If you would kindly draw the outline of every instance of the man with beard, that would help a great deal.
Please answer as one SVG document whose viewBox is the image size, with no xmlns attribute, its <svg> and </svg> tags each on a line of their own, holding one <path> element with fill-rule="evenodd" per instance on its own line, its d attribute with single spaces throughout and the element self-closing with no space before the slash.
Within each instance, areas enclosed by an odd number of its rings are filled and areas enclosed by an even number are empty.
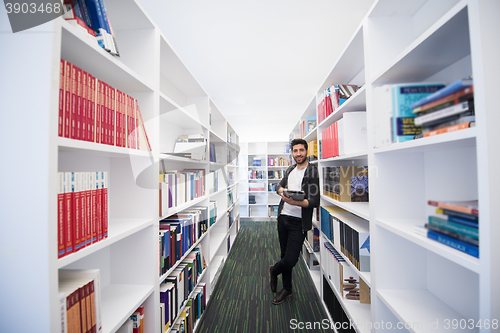
<svg viewBox="0 0 500 333">
<path fill-rule="evenodd" d="M 281 197 L 278 212 L 277 226 L 279 238 L 281 254 L 281 260 L 274 265 L 270 265 L 270 287 L 272 292 L 276 292 L 277 286 L 277 276 L 281 274 L 283 282 L 283 289 L 274 297 L 273 304 L 280 304 L 288 297 L 292 295 L 292 270 L 298 260 L 302 246 L 308 230 L 312 229 L 312 222 L 313 208 L 319 206 L 320 201 L 318 168 L 314 165 L 308 163 L 307 156 L 308 145 L 306 141 L 302 139 L 294 139 L 291 143 L 292 155 L 296 163 L 287 169 L 283 178 L 277 186 L 276 191 Z M 283 193 L 285 190 L 304 191 L 304 200 L 295 200 Z"/>
</svg>

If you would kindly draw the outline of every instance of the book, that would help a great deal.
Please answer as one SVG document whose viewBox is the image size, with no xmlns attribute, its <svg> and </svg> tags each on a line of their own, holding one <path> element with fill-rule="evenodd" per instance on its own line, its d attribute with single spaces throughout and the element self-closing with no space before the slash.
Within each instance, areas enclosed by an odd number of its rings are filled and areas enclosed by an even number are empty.
<svg viewBox="0 0 500 333">
<path fill-rule="evenodd" d="M 447 209 L 440 208 L 436 208 L 435 211 L 438 214 L 440 214 L 447 217 L 448 220 L 456 222 L 465 224 L 465 222 L 471 222 L 475 224 L 473 225 L 477 225 L 478 221 L 478 216 L 451 210 Z"/>
<path fill-rule="evenodd" d="M 466 98 L 473 95 L 474 90 L 473 86 L 470 86 L 465 88 L 461 90 L 459 90 L 449 95 L 444 96 L 438 99 L 428 103 L 422 105 L 414 109 L 413 108 L 413 113 L 416 114 L 427 111 L 431 109 L 452 101 L 465 97 Z"/>
<path fill-rule="evenodd" d="M 411 109 L 415 109 L 418 107 L 436 100 L 456 92 L 470 86 L 474 83 L 472 78 L 464 78 L 456 81 L 438 90 L 432 94 L 425 97 L 417 101 L 410 106 Z"/>
<path fill-rule="evenodd" d="M 316 116 L 307 116 L 306 119 L 306 126 L 307 134 L 309 133 L 316 128 L 317 121 L 316 120 Z"/>
<path fill-rule="evenodd" d="M 428 238 L 436 241 L 440 243 L 453 248 L 462 252 L 470 255 L 474 257 L 479 258 L 479 247 L 449 236 L 435 231 L 426 229 L 424 226 L 415 226 L 414 229 L 415 233 Z"/>
<path fill-rule="evenodd" d="M 423 134 L 423 137 L 428 137 L 446 133 L 454 132 L 460 130 L 468 128 L 475 127 L 475 121 L 470 121 L 462 123 L 455 125 L 453 125 L 427 132 Z"/>
<path fill-rule="evenodd" d="M 414 120 L 416 116 L 410 107 L 415 101 L 427 96 L 440 89 L 445 85 L 441 84 L 414 83 L 408 84 L 399 84 L 391 86 L 392 112 L 391 122 L 392 130 L 392 142 L 394 143 L 407 141 L 413 139 L 415 135 L 421 133 L 421 128 L 415 125 Z"/>
<path fill-rule="evenodd" d="M 418 125 L 423 126 L 434 121 L 438 120 L 462 113 L 466 111 L 474 109 L 474 103 L 472 98 L 466 101 L 461 102 L 460 103 L 458 99 L 454 101 L 453 100 L 452 104 L 444 108 L 432 112 L 419 115 L 415 118 L 415 124 Z"/>
<path fill-rule="evenodd" d="M 473 233 L 473 228 L 465 229 L 464 230 L 465 226 L 456 227 L 452 225 L 445 223 L 440 223 L 433 220 L 433 222 L 426 223 L 425 226 L 427 229 L 442 233 L 447 235 L 477 246 L 479 245 L 478 232 L 477 228 Z"/>
<path fill-rule="evenodd" d="M 478 208 L 478 200 L 446 201 L 428 200 L 428 205 L 434 206 L 445 209 L 459 212 L 474 215 L 479 215 Z"/>
</svg>

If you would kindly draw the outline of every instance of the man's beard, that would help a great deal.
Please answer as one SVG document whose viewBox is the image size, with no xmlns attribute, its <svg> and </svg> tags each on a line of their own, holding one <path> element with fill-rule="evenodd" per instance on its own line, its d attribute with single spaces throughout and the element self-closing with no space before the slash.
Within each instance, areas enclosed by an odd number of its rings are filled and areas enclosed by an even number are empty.
<svg viewBox="0 0 500 333">
<path fill-rule="evenodd" d="M 301 162 L 298 161 L 299 158 L 298 157 L 294 157 L 296 163 L 299 164 L 306 162 L 305 161 L 305 157 L 303 157 L 301 158 Z"/>
</svg>

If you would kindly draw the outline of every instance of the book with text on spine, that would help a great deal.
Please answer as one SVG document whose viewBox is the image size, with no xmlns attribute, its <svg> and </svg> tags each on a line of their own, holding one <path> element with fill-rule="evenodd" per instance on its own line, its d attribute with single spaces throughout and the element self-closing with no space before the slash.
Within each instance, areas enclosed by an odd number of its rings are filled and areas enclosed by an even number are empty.
<svg viewBox="0 0 500 333">
<path fill-rule="evenodd" d="M 432 94 L 425 97 L 417 101 L 411 105 L 411 109 L 415 109 L 423 105 L 434 101 L 463 89 L 467 87 L 472 86 L 473 82 L 473 78 L 463 78 L 465 79 L 460 79 L 438 90 Z"/>
<path fill-rule="evenodd" d="M 478 210 L 478 200 L 446 201 L 428 200 L 428 205 L 435 206 L 441 208 L 455 211 L 468 214 L 475 215 L 479 215 Z"/>
<path fill-rule="evenodd" d="M 479 258 L 479 247 L 465 242 L 460 240 L 435 231 L 426 229 L 424 226 L 418 226 L 418 225 L 414 227 L 415 233 L 419 235 L 423 236 L 460 251 L 464 253 L 468 254 L 474 257 Z"/>
</svg>

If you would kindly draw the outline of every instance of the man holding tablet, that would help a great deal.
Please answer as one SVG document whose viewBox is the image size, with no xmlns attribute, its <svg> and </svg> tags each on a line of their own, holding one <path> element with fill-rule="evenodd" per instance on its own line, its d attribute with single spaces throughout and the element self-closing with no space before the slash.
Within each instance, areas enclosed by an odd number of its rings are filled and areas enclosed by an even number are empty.
<svg viewBox="0 0 500 333">
<path fill-rule="evenodd" d="M 277 276 L 281 274 L 283 281 L 283 289 L 276 296 L 273 301 L 273 304 L 280 304 L 288 297 L 292 295 L 292 270 L 298 261 L 303 242 L 306 236 L 307 231 L 312 228 L 312 222 L 313 208 L 319 206 L 320 202 L 319 176 L 317 167 L 313 164 L 309 164 L 307 160 L 308 143 L 302 139 L 294 139 L 291 143 L 292 155 L 296 163 L 287 169 L 283 178 L 277 186 L 276 191 L 281 197 L 278 212 L 278 221 L 277 226 L 279 238 L 281 254 L 281 260 L 274 265 L 270 265 L 270 287 L 273 292 L 276 292 L 277 286 Z"/>
</svg>

